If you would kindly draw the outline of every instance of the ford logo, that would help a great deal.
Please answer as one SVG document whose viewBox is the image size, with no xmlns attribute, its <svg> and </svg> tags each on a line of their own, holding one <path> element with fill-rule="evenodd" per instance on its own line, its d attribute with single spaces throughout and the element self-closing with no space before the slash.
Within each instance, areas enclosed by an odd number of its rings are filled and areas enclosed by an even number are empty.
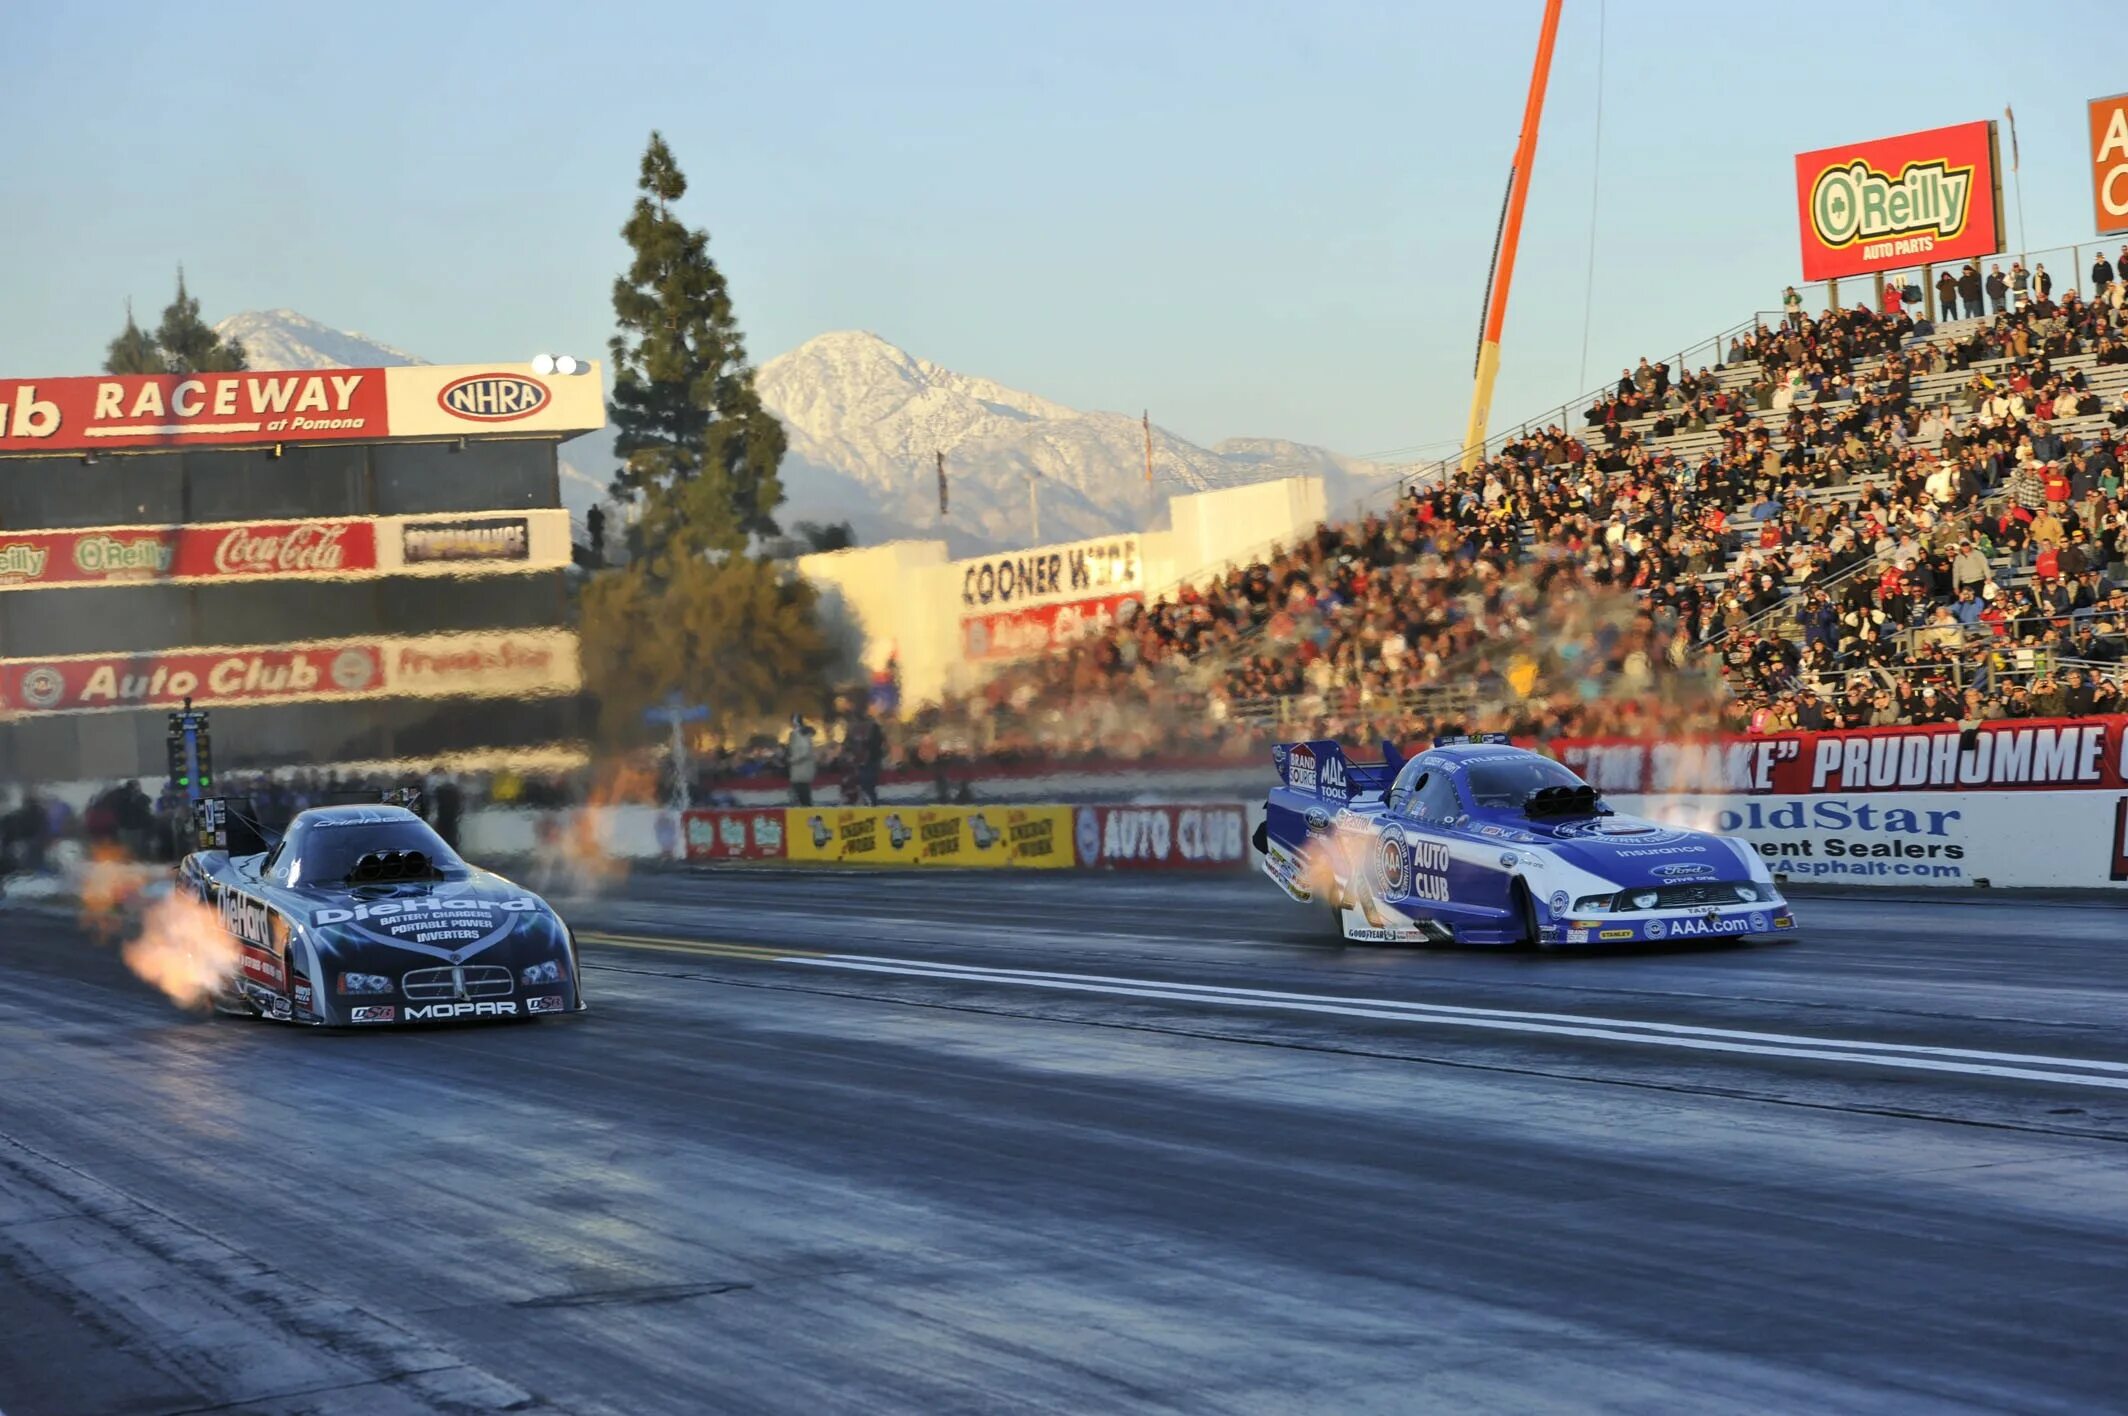
<svg viewBox="0 0 2128 1416">
<path fill-rule="evenodd" d="M 510 421 L 527 417 L 546 405 L 550 396 L 546 386 L 530 378 L 506 373 L 488 373 L 464 377 L 447 384 L 438 395 L 439 406 L 456 417 L 485 422 Z"/>
<path fill-rule="evenodd" d="M 1653 870 L 1652 874 L 1664 878 L 1676 878 L 1712 875 L 1716 873 L 1714 867 L 1705 864 L 1693 863 L 1674 863 L 1657 866 Z"/>
</svg>

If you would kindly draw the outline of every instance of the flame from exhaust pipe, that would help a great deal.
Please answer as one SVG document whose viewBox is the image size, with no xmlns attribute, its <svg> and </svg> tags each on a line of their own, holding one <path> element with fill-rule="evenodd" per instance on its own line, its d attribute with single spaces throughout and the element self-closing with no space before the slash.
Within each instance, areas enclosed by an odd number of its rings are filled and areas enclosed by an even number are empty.
<svg viewBox="0 0 2128 1416">
<path fill-rule="evenodd" d="M 151 903 L 142 914 L 139 930 L 121 949 L 123 961 L 136 974 L 184 1008 L 203 1008 L 235 979 L 240 963 L 240 946 L 223 927 L 217 911 L 189 894 L 174 892 Z"/>
</svg>

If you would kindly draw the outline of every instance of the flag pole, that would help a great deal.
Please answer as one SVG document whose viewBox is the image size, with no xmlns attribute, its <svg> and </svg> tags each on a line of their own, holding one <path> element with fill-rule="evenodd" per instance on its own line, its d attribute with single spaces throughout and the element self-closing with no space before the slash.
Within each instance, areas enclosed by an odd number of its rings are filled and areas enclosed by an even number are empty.
<svg viewBox="0 0 2128 1416">
<path fill-rule="evenodd" d="M 1471 407 L 1461 464 L 1466 471 L 1475 466 L 1483 450 L 1492 394 L 1499 367 L 1501 338 L 1552 56 L 1563 0 L 1547 0 L 1523 120 L 1511 173 L 1507 206 L 1495 253 Z"/>
<path fill-rule="evenodd" d="M 2021 181 L 2021 168 L 2013 108 L 2006 103 L 2005 114 L 2010 131 L 2012 150 L 2013 183 L 2018 216 L 2019 264 L 2023 263 L 2028 254 L 2023 248 L 2027 235 L 2022 204 Z"/>
</svg>

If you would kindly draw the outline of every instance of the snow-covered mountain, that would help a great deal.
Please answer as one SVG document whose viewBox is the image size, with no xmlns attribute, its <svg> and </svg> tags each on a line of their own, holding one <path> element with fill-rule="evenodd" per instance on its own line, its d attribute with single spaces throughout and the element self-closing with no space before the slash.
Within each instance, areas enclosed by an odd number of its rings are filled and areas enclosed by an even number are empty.
<svg viewBox="0 0 2128 1416">
<path fill-rule="evenodd" d="M 1084 411 L 921 359 L 869 332 L 824 333 L 758 368 L 757 383 L 763 403 L 786 424 L 790 446 L 782 471 L 788 500 L 778 513 L 782 523 L 850 521 L 864 545 L 901 537 L 945 538 L 955 555 L 1027 545 L 1033 540 L 1030 482 L 1038 488 L 1041 541 L 1054 542 L 1151 527 L 1171 494 L 1295 475 L 1322 476 L 1333 508 L 1381 485 L 1395 470 L 1310 445 L 1269 438 L 1235 438 L 1208 449 L 1152 425 L 1154 485 L 1146 485 L 1144 431 L 1137 416 Z M 282 309 L 241 313 L 219 322 L 216 332 L 243 340 L 252 367 L 298 369 L 427 363 L 405 350 Z M 578 517 L 608 494 L 615 464 L 609 438 L 594 434 L 567 446 L 561 465 L 562 502 Z M 947 456 L 950 516 L 939 522 L 934 455 Z"/>
<path fill-rule="evenodd" d="M 429 361 L 361 334 L 334 329 L 286 308 L 269 311 L 248 311 L 226 318 L 213 327 L 219 337 L 242 341 L 249 365 L 262 369 L 306 369 L 378 367 L 425 364 Z"/>
<path fill-rule="evenodd" d="M 1139 418 L 1120 413 L 1082 411 L 911 355 L 873 333 L 845 331 L 820 336 L 760 367 L 756 382 L 763 401 L 788 427 L 790 447 L 782 472 L 787 497 L 783 520 L 852 521 L 863 543 L 901 536 L 946 536 L 956 552 L 1029 544 L 1031 533 L 1030 482 L 1038 488 L 1042 541 L 1056 541 L 1148 527 L 1172 494 L 1298 474 L 1326 476 L 1333 504 L 1381 481 L 1391 470 L 1306 445 L 1271 439 L 1233 439 L 1209 450 L 1153 425 L 1153 486 L 1145 482 L 1145 433 Z M 937 513 L 936 452 L 947 458 L 950 514 L 942 527 Z"/>
<path fill-rule="evenodd" d="M 269 311 L 246 311 L 222 320 L 213 327 L 222 338 L 242 341 L 249 366 L 260 369 L 289 369 L 364 368 L 427 364 L 433 362 L 359 333 L 338 330 L 285 307 Z M 583 440 L 584 448 L 568 447 L 559 459 L 561 502 L 580 520 L 589 507 L 607 495 L 611 474 L 599 460 L 611 449 L 595 436 Z M 599 469 L 593 473 L 572 462 L 572 456 Z"/>
</svg>

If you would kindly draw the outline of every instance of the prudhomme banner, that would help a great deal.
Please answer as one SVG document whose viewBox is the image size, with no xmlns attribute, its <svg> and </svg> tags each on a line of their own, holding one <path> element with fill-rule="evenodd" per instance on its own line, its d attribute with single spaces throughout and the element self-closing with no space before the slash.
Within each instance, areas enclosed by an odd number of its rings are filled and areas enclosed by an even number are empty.
<svg viewBox="0 0 2128 1416">
<path fill-rule="evenodd" d="M 1604 793 L 1789 795 L 1922 792 L 2013 792 L 2047 789 L 2128 790 L 2128 715 L 2077 719 L 2005 720 L 1963 731 L 1954 725 L 1783 733 L 1676 742 L 1614 739 L 1559 739 L 1551 745 L 1558 758 Z"/>
<path fill-rule="evenodd" d="M 1238 804 L 1176 804 L 1170 805 L 1080 806 L 1075 813 L 1075 846 L 1078 866 L 1153 870 L 1240 870 L 1249 867 L 1247 810 Z"/>
<path fill-rule="evenodd" d="M 1803 278 L 1811 282 L 1881 271 L 1983 258 L 2002 250 L 2001 183 L 1995 122 L 1986 120 L 1798 154 L 1795 163 Z"/>
<path fill-rule="evenodd" d="M 0 591 L 155 583 L 203 583 L 252 579 L 332 579 L 404 574 L 473 574 L 550 569 L 568 565 L 571 559 L 568 513 L 559 507 L 509 513 L 448 517 L 327 518 L 284 521 L 88 528 L 57 531 L 0 532 Z"/>
<path fill-rule="evenodd" d="M 536 374 L 529 364 L 414 366 L 362 369 L 0 379 L 0 454 L 90 454 L 176 447 L 227 447 L 509 434 L 570 436 L 605 425 L 600 369 L 594 362 L 575 375 Z"/>
<path fill-rule="evenodd" d="M 786 857 L 786 809 L 779 808 L 689 810 L 683 813 L 683 845 L 686 859 L 715 861 L 780 859 Z"/>
<path fill-rule="evenodd" d="M 398 697 L 531 697 L 573 693 L 581 687 L 576 636 L 563 629 L 341 639 L 304 644 L 193 649 L 0 660 L 0 718 L 179 707 L 189 696 L 197 707 L 338 701 Z"/>
</svg>

